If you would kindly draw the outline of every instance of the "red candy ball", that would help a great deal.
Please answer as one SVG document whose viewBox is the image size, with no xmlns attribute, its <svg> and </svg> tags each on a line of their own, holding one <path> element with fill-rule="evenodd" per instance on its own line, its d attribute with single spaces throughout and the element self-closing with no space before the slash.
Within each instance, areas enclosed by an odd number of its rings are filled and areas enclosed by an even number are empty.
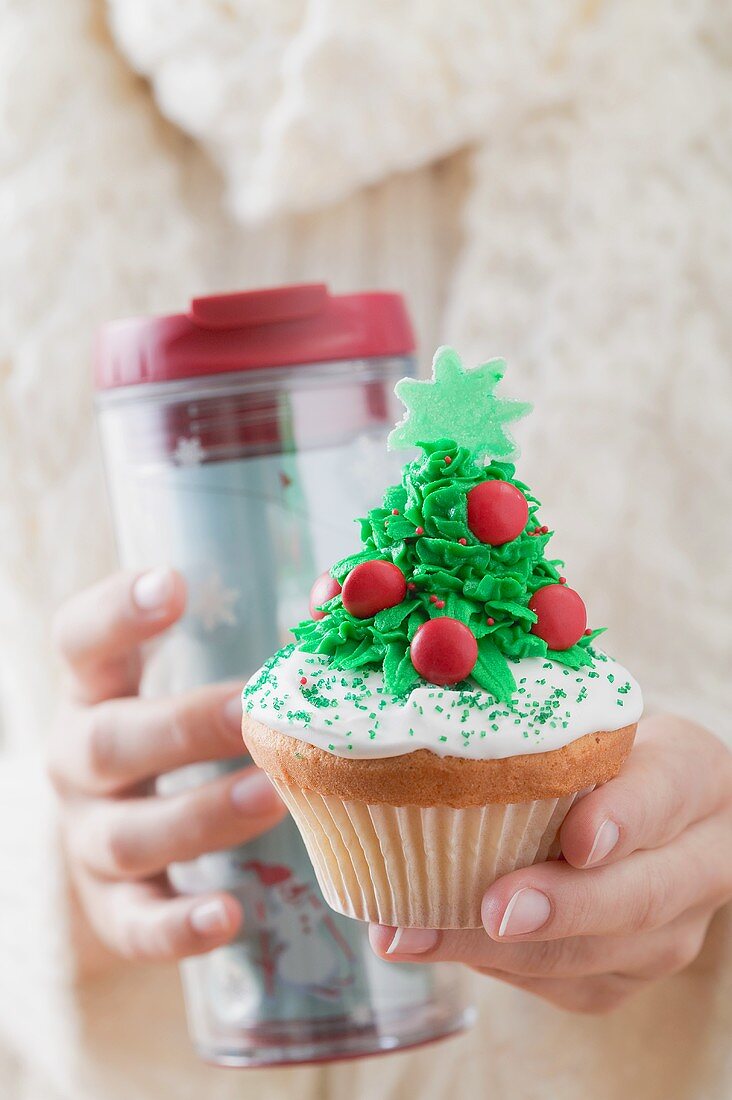
<svg viewBox="0 0 732 1100">
<path fill-rule="evenodd" d="M 406 582 L 403 574 L 394 563 L 381 560 L 375 560 L 359 563 L 345 578 L 342 591 L 342 601 L 345 608 L 350 614 L 358 618 L 368 618 L 380 611 L 401 603 L 406 595 Z"/>
<path fill-rule="evenodd" d="M 522 492 L 509 482 L 498 480 L 489 480 L 479 484 L 469 491 L 467 495 L 468 525 L 471 531 L 481 542 L 496 546 L 511 541 L 520 535 L 524 528 L 528 519 L 528 503 Z"/>
<path fill-rule="evenodd" d="M 341 585 L 326 571 L 317 578 L 310 591 L 309 604 L 310 615 L 315 621 L 325 618 L 326 612 L 318 610 L 319 606 L 325 603 L 341 592 Z"/>
<path fill-rule="evenodd" d="M 563 584 L 550 584 L 538 590 L 531 599 L 528 606 L 539 618 L 532 626 L 531 631 L 543 639 L 552 650 L 564 650 L 576 643 L 584 634 L 587 624 L 587 614 L 585 604 L 577 592 Z"/>
<path fill-rule="evenodd" d="M 476 662 L 478 655 L 477 641 L 468 627 L 454 618 L 442 617 L 430 620 L 419 627 L 412 640 L 410 648 L 411 659 L 415 669 L 429 683 L 445 686 L 457 683 L 469 676 Z"/>
</svg>

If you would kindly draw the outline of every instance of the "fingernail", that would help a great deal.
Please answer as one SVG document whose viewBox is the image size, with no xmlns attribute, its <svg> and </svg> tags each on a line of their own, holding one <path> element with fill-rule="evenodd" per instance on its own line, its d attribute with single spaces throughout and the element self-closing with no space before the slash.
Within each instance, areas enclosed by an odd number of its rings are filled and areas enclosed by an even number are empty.
<svg viewBox="0 0 732 1100">
<path fill-rule="evenodd" d="M 585 868 L 598 863 L 608 856 L 617 844 L 619 839 L 619 828 L 612 820 L 606 819 L 597 830 L 589 855 L 584 865 Z"/>
<path fill-rule="evenodd" d="M 279 806 L 280 802 L 275 790 L 264 772 L 253 769 L 238 780 L 232 787 L 230 793 L 232 802 L 238 811 L 249 816 L 256 816 L 271 815 Z"/>
<path fill-rule="evenodd" d="M 395 953 L 412 955 L 425 953 L 437 946 L 438 932 L 433 929 L 405 928 L 399 927 L 394 930 L 394 936 L 384 954 L 390 955 Z"/>
<path fill-rule="evenodd" d="M 235 731 L 241 732 L 242 720 L 242 706 L 241 697 L 238 693 L 225 701 L 223 709 L 226 723 Z"/>
<path fill-rule="evenodd" d="M 173 594 L 173 578 L 170 570 L 166 568 L 158 568 L 142 574 L 134 583 L 132 591 L 133 600 L 138 609 L 147 613 L 159 612 L 167 608 Z"/>
<path fill-rule="evenodd" d="M 535 931 L 542 927 L 548 919 L 551 911 L 551 907 L 548 897 L 540 891 L 532 888 L 524 888 L 517 891 L 510 900 L 505 910 L 499 929 L 499 936 L 528 934 Z"/>
<path fill-rule="evenodd" d="M 191 926 L 199 934 L 207 937 L 220 935 L 229 931 L 230 923 L 226 907 L 220 899 L 213 899 L 200 904 L 191 911 L 189 918 Z"/>
</svg>

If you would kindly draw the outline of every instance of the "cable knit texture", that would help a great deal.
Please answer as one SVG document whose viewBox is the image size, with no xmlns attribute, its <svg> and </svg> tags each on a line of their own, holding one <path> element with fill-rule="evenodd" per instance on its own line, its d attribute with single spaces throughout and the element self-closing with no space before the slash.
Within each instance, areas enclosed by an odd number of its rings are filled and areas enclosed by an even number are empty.
<svg viewBox="0 0 732 1100">
<path fill-rule="evenodd" d="M 0 336 L 0 736 L 0 901 L 0 1093 L 22 1100 L 232 1099 L 258 1095 L 444 1098 L 450 1092 L 532 1097 L 595 1098 L 726 1100 L 732 1087 L 728 1054 L 732 998 L 732 933 L 727 913 L 719 915 L 699 962 L 602 1021 L 567 1016 L 499 982 L 475 980 L 482 1020 L 469 1036 L 424 1052 L 327 1068 L 248 1075 L 206 1069 L 189 1052 L 174 969 L 128 969 L 74 990 L 62 874 L 54 842 L 53 805 L 37 756 L 53 709 L 57 673 L 48 642 L 49 617 L 61 598 L 113 567 L 114 557 L 92 420 L 88 348 L 93 327 L 108 317 L 180 307 L 192 291 L 322 277 L 338 291 L 371 285 L 403 288 L 411 301 L 427 364 L 432 347 L 447 339 L 470 361 L 501 353 L 511 362 L 504 393 L 535 402 L 538 412 L 521 428 L 522 474 L 538 489 L 567 561 L 568 574 L 610 631 L 613 651 L 637 673 L 652 704 L 681 708 L 726 735 L 729 628 L 730 398 L 732 219 L 732 18 L 714 0 L 578 0 L 564 4 L 335 0 L 193 0 L 1 1 L 0 214 L 5 278 Z"/>
<path fill-rule="evenodd" d="M 561 49 L 583 4 L 547 5 L 538 0 L 518 6 L 464 1 L 446 8 L 439 0 L 394 3 L 389 0 L 293 0 L 263 5 L 241 2 L 221 5 L 195 0 L 182 19 L 179 5 L 171 0 L 109 0 L 115 34 L 134 66 L 153 80 L 161 110 L 211 151 L 226 175 L 233 210 L 244 219 L 321 206 L 388 175 L 426 163 L 487 132 L 517 89 L 528 86 L 534 101 L 546 90 L 549 60 Z"/>
</svg>

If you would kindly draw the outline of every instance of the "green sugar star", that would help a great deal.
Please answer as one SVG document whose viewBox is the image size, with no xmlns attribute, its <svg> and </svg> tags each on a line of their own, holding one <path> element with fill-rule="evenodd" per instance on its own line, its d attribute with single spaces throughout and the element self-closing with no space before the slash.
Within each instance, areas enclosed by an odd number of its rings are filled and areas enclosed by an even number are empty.
<svg viewBox="0 0 732 1100">
<path fill-rule="evenodd" d="M 395 392 L 408 411 L 390 434 L 388 444 L 390 449 L 406 448 L 446 437 L 469 449 L 474 458 L 507 458 L 515 453 L 515 444 L 506 431 L 506 425 L 526 415 L 532 409 L 530 404 L 498 398 L 493 391 L 505 372 L 505 361 L 497 358 L 472 369 L 466 369 L 455 351 L 448 347 L 441 347 L 436 352 L 433 363 L 433 380 L 421 381 L 405 378 L 397 383 Z"/>
</svg>

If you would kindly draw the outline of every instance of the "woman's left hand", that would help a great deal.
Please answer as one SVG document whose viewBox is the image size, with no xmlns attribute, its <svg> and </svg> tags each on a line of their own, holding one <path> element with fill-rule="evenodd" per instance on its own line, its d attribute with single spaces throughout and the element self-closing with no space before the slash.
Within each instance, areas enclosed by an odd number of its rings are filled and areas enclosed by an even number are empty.
<svg viewBox="0 0 732 1100">
<path fill-rule="evenodd" d="M 370 927 L 371 945 L 385 960 L 419 962 L 456 961 L 536 994 L 565 1009 L 595 1013 L 609 1011 L 644 984 L 687 967 L 700 952 L 712 916 L 732 895 L 732 755 L 710 732 L 676 717 L 655 717 L 641 722 L 633 751 L 617 777 L 580 800 L 568 814 L 561 831 L 563 859 L 516 870 L 493 883 L 482 901 L 483 930 L 445 931 Z"/>
</svg>

